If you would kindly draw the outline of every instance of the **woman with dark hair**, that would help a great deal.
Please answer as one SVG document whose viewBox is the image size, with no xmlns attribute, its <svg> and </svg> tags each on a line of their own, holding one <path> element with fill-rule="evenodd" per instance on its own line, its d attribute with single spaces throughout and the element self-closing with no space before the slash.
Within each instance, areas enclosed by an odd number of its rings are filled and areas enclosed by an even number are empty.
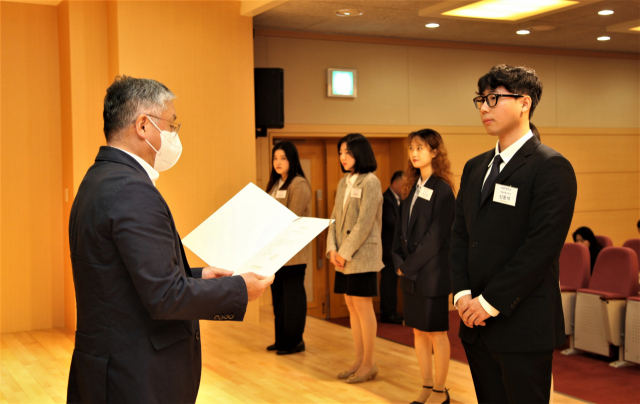
<svg viewBox="0 0 640 404">
<path fill-rule="evenodd" d="M 373 360 L 373 356 L 377 325 L 372 298 L 377 295 L 377 274 L 384 266 L 382 259 L 381 231 L 383 198 L 380 182 L 373 172 L 378 168 L 370 143 L 362 134 L 349 134 L 338 141 L 338 149 L 342 171 L 348 174 L 339 181 L 333 212 L 331 217 L 334 221 L 329 228 L 327 240 L 327 256 L 335 267 L 335 278 L 334 293 L 343 294 L 350 314 L 350 321 L 356 352 L 356 359 L 350 368 L 338 374 L 338 379 L 347 379 L 347 383 L 362 383 L 377 376 L 378 369 Z"/>
<path fill-rule="evenodd" d="M 598 256 L 603 247 L 604 246 L 600 245 L 591 229 L 587 227 L 579 227 L 573 234 L 573 240 L 577 243 L 581 243 L 588 247 L 590 252 L 591 266 L 591 273 L 593 273 L 594 266 Z"/>
<path fill-rule="evenodd" d="M 306 249 L 303 249 L 275 273 L 275 279 L 271 286 L 272 296 L 275 318 L 275 343 L 266 348 L 270 351 L 277 351 L 277 355 L 283 355 L 297 353 L 305 350 L 303 335 L 306 320 L 307 302 L 304 280 L 307 263 Z M 298 216 L 310 216 L 311 189 L 302 169 L 295 144 L 288 142 L 280 142 L 273 147 L 272 154 L 272 169 L 267 187 L 267 191 L 277 200 Z"/>
<path fill-rule="evenodd" d="M 447 334 L 449 328 L 448 297 L 452 290 L 449 265 L 450 240 L 455 211 L 454 185 L 446 148 L 439 133 L 430 129 L 424 129 L 408 135 L 408 165 L 406 171 L 407 180 L 404 185 L 400 219 L 396 226 L 393 248 L 393 257 L 403 293 L 405 325 L 414 328 L 415 347 L 423 382 L 423 387 L 415 403 L 448 403 L 450 399 L 445 386 L 450 358 L 450 346 Z M 435 364 L 435 378 L 432 370 L 432 350 Z"/>
</svg>

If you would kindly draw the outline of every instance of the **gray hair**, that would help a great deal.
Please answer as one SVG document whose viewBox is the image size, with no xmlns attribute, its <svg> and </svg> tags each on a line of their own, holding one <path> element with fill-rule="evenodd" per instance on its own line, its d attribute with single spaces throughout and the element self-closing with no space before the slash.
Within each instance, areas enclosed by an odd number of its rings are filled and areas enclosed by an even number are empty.
<svg viewBox="0 0 640 404">
<path fill-rule="evenodd" d="M 138 115 L 145 113 L 160 115 L 166 109 L 166 104 L 177 97 L 162 83 L 151 79 L 140 79 L 123 75 L 117 77 L 112 85 L 108 88 L 104 101 L 103 117 L 104 121 L 104 132 L 107 142 L 115 140 L 121 130 L 134 123 Z"/>
</svg>

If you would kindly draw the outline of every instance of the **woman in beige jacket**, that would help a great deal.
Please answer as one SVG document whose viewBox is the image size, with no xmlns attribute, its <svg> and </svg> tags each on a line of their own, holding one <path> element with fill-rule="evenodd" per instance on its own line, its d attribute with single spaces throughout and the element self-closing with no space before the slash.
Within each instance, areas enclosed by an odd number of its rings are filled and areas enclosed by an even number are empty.
<svg viewBox="0 0 640 404">
<path fill-rule="evenodd" d="M 377 164 L 371 146 L 366 138 L 360 134 L 348 134 L 337 143 L 342 171 L 350 174 L 342 178 L 338 186 L 334 208 L 331 218 L 335 220 L 329 228 L 327 243 L 327 256 L 336 268 L 334 292 L 344 294 L 350 316 L 350 322 L 356 350 L 356 360 L 349 369 L 338 374 L 338 379 L 347 379 L 347 383 L 359 383 L 374 378 L 379 371 L 373 360 L 374 345 L 377 325 L 372 298 L 377 295 L 377 274 L 384 266 L 382 258 L 381 230 L 383 197 L 380 182 L 373 172 L 377 169 Z"/>
<path fill-rule="evenodd" d="M 283 355 L 297 353 L 305 350 L 303 335 L 306 320 L 307 306 L 307 300 L 304 281 L 307 259 L 305 252 L 307 248 L 303 249 L 275 274 L 275 279 L 271 286 L 272 295 L 275 318 L 275 343 L 266 349 L 270 351 L 277 351 L 277 355 Z M 272 196 L 298 216 L 310 216 L 311 189 L 301 167 L 296 147 L 290 142 L 280 142 L 274 146 L 272 153 L 272 168 L 267 190 Z"/>
</svg>

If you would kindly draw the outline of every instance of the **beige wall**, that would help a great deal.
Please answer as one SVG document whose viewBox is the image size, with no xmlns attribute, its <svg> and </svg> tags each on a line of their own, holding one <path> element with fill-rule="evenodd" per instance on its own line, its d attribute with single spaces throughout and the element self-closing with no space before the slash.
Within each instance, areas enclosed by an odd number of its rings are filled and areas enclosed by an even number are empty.
<svg viewBox="0 0 640 404">
<path fill-rule="evenodd" d="M 411 131 L 426 127 L 435 128 L 444 136 L 458 183 L 465 161 L 491 148 L 496 142 L 484 132 L 472 102 L 478 78 L 492 66 L 501 63 L 526 65 L 536 69 L 544 84 L 543 97 L 531 121 L 539 127 L 544 142 L 562 153 L 572 162 L 578 178 L 578 198 L 571 231 L 583 225 L 590 226 L 596 233 L 610 236 L 616 245 L 621 245 L 626 239 L 638 237 L 635 224 L 640 217 L 640 61 L 606 58 L 440 48 L 374 43 L 364 43 L 290 37 L 256 36 L 254 50 L 256 67 L 277 67 L 285 69 L 285 129 L 271 131 L 277 135 L 336 136 L 357 131 L 369 136 L 404 136 Z M 328 67 L 358 69 L 358 99 L 335 99 L 326 97 L 326 71 Z M 264 141 L 256 142 L 258 154 L 268 161 L 268 147 Z M 259 178 L 268 176 L 267 168 L 259 168 Z"/>
<path fill-rule="evenodd" d="M 67 240 L 68 215 L 76 190 L 105 140 L 102 131 L 102 103 L 106 88 L 118 73 L 156 79 L 167 85 L 178 97 L 176 104 L 179 121 L 184 123 L 180 133 L 184 151 L 178 165 L 161 175 L 157 185 L 170 206 L 180 234 L 184 237 L 256 176 L 254 131 L 252 19 L 240 16 L 240 1 L 195 2 L 103 2 L 65 2 L 55 7 L 2 2 L 2 116 L 2 179 L 1 188 L 2 332 L 58 327 L 75 328 L 75 300 Z M 191 266 L 199 266 L 204 263 L 187 250 Z M 258 312 L 256 307 L 249 310 L 249 320 L 255 320 Z M 66 189 L 69 201 L 63 202 Z"/>
<path fill-rule="evenodd" d="M 2 332 L 58 327 L 64 325 L 63 300 L 62 197 L 60 94 L 56 7 L 1 2 L 1 79 L 2 117 L 1 136 L 2 148 L 0 161 L 2 174 L 1 230 L 1 281 Z"/>
</svg>

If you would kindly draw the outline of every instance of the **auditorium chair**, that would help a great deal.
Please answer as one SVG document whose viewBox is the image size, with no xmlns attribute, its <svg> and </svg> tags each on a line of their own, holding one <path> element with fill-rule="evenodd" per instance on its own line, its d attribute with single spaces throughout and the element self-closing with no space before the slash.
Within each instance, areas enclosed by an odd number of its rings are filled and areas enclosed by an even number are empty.
<svg viewBox="0 0 640 404">
<path fill-rule="evenodd" d="M 565 326 L 565 333 L 569 338 L 569 348 L 562 351 L 562 354 L 571 355 L 578 353 L 574 346 L 574 321 L 576 290 L 589 287 L 590 273 L 590 254 L 589 250 L 584 244 L 578 243 L 565 243 L 562 249 L 559 260 L 560 278 L 560 283 Z"/>
<path fill-rule="evenodd" d="M 598 256 L 589 284 L 588 289 L 578 289 L 576 297 L 575 326 L 574 333 L 575 345 L 577 349 L 610 357 L 613 353 L 612 346 L 618 347 L 621 359 L 610 365 L 618 368 L 629 364 L 622 359 L 624 355 L 624 341 L 623 337 L 626 303 L 627 297 L 638 295 L 638 262 L 634 251 L 625 247 L 609 247 L 603 249 Z"/>
<path fill-rule="evenodd" d="M 599 235 L 595 235 L 595 237 L 598 242 L 603 248 L 606 247 L 612 247 L 613 245 L 612 239 L 607 236 Z"/>
<path fill-rule="evenodd" d="M 632 296 L 627 299 L 626 317 L 625 324 L 625 341 L 624 360 L 638 364 L 640 364 L 640 297 L 636 296 Z"/>
<path fill-rule="evenodd" d="M 629 239 L 623 244 L 623 248 L 624 247 L 630 248 L 636 252 L 636 255 L 638 259 L 639 266 L 640 268 L 640 239 Z"/>
</svg>

